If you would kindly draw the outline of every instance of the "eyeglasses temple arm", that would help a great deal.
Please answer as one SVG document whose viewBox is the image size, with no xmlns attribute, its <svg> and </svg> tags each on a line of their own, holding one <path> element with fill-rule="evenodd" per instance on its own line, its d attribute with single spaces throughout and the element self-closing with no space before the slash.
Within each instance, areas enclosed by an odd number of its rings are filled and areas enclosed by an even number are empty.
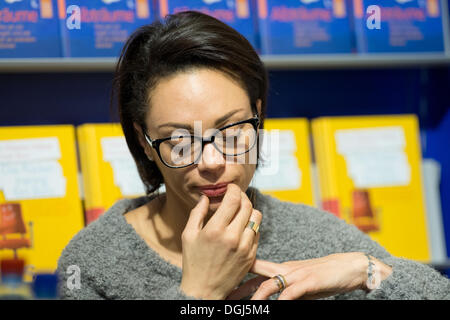
<svg viewBox="0 0 450 320">
<path fill-rule="evenodd" d="M 154 147 L 154 141 L 145 133 L 144 132 L 144 136 L 146 140 L 150 145 L 152 147 Z"/>
</svg>

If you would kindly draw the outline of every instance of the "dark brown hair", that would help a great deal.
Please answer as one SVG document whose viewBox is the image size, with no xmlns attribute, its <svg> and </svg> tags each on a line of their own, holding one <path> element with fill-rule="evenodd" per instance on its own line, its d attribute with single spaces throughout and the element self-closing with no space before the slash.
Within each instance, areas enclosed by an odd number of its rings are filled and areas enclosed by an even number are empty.
<svg viewBox="0 0 450 320">
<path fill-rule="evenodd" d="M 147 130 L 144 120 L 151 104 L 150 93 L 162 78 L 195 68 L 208 68 L 221 71 L 230 76 L 241 85 L 248 96 L 253 109 L 256 105 L 256 101 L 261 98 L 261 129 L 265 116 L 268 82 L 266 70 L 257 53 L 246 38 L 226 24 L 210 16 L 194 11 L 187 11 L 167 16 L 162 20 L 138 28 L 129 38 L 123 48 L 117 64 L 114 78 L 111 108 L 117 102 L 118 114 L 127 144 L 136 163 L 139 174 L 144 184 L 147 196 L 159 188 L 164 182 L 162 175 L 155 162 L 149 161 L 139 141 L 133 122 L 139 124 L 143 130 Z"/>
</svg>

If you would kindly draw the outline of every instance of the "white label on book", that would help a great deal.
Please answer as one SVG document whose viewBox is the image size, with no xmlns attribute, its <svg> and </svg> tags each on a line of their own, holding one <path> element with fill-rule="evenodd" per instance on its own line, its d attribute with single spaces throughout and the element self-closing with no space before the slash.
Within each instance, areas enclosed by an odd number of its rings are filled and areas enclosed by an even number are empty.
<svg viewBox="0 0 450 320">
<path fill-rule="evenodd" d="M 66 182 L 61 165 L 55 160 L 33 162 L 29 161 L 12 162 L 8 161 L 0 162 L 0 189 L 2 189 L 6 200 L 22 200 L 31 199 L 54 198 L 64 197 L 66 193 Z"/>
<path fill-rule="evenodd" d="M 408 160 L 407 155 L 404 150 L 406 145 L 405 135 L 402 127 L 383 127 L 381 128 L 349 129 L 336 131 L 335 136 L 337 152 L 344 157 L 347 165 L 347 172 L 357 188 L 383 187 L 394 186 L 404 186 L 409 184 L 411 179 L 411 169 Z"/>
<path fill-rule="evenodd" d="M 129 150 L 124 137 L 105 137 L 101 139 L 101 143 L 103 155 L 103 160 L 110 163 L 113 171 L 114 184 L 119 187 L 122 195 L 125 196 L 132 196 L 145 194 L 144 186 L 140 177 L 134 160 Z"/>
<path fill-rule="evenodd" d="M 137 168 L 134 161 L 131 157 L 128 159 L 117 159 L 110 162 L 114 175 L 114 183 L 120 188 L 122 195 L 127 196 L 139 195 L 145 193 L 144 186 L 142 182 L 138 173 Z"/>
<path fill-rule="evenodd" d="M 3 140 L 0 141 L 0 162 L 27 161 L 52 160 L 57 160 L 61 158 L 61 155 L 59 141 L 57 137 L 48 137 L 46 138 L 35 138 L 25 139 Z"/>
<path fill-rule="evenodd" d="M 296 152 L 297 148 L 295 136 L 294 132 L 290 130 L 278 130 L 279 132 L 279 139 L 278 143 L 279 149 L 282 154 L 291 154 L 295 152 Z M 275 143 L 276 141 L 275 140 L 271 143 Z"/>
<path fill-rule="evenodd" d="M 347 153 L 366 151 L 373 152 L 377 150 L 383 151 L 386 150 L 402 150 L 405 148 L 406 144 L 403 128 L 395 126 L 397 127 L 383 127 L 371 128 L 355 129 L 337 130 L 335 136 L 337 148 L 337 152 L 341 154 L 349 154 Z"/>
<path fill-rule="evenodd" d="M 44 138 L 35 138 L 4 140 L 0 141 L 0 189 L 2 190 L 6 200 L 20 200 L 64 197 L 66 193 L 66 182 L 61 165 L 57 160 L 61 158 L 61 153 L 59 141 L 57 137 L 46 137 Z"/>
<path fill-rule="evenodd" d="M 260 166 L 255 173 L 251 185 L 263 191 L 272 191 L 295 190 L 300 188 L 302 176 L 295 153 L 296 147 L 295 134 L 290 130 L 264 130 L 264 136 L 260 148 L 261 156 L 262 160 Z"/>
<path fill-rule="evenodd" d="M 125 137 L 101 137 L 101 143 L 103 155 L 103 160 L 108 162 L 119 159 L 126 159 L 132 156 L 131 155 L 126 142 Z"/>
</svg>

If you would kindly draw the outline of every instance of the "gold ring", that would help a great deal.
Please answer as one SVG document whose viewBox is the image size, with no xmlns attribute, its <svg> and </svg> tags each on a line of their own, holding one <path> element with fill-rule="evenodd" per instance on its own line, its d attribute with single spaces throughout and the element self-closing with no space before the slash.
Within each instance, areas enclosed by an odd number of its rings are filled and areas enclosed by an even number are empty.
<svg viewBox="0 0 450 320">
<path fill-rule="evenodd" d="M 285 289 L 287 284 L 286 280 L 283 275 L 279 274 L 271 278 L 276 281 L 276 283 L 278 287 L 280 293 Z"/>
<path fill-rule="evenodd" d="M 253 221 L 249 221 L 246 227 L 249 228 L 255 232 L 255 236 L 258 233 L 259 229 L 259 224 L 257 224 L 257 223 Z"/>
</svg>

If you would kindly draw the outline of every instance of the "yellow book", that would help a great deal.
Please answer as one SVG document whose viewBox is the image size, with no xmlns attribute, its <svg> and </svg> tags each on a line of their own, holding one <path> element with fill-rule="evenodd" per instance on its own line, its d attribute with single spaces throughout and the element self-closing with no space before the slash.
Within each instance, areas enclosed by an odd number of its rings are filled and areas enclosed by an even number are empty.
<svg viewBox="0 0 450 320">
<path fill-rule="evenodd" d="M 325 154 L 323 141 L 318 138 L 323 135 L 321 131 L 322 126 L 320 120 L 316 120 L 311 122 L 311 132 L 313 139 L 314 158 L 316 166 L 319 189 L 319 207 L 326 207 L 325 202 L 329 197 L 328 186 L 326 182 L 326 171 L 324 158 Z"/>
<path fill-rule="evenodd" d="M 127 146 L 121 126 L 117 123 L 105 123 L 101 124 L 84 124 L 77 127 L 77 134 L 80 158 L 84 192 L 84 198 L 86 222 L 88 224 L 93 221 L 101 215 L 117 201 L 123 198 L 130 197 L 135 197 L 145 194 L 144 187 L 138 175 L 135 163 Z"/>
<path fill-rule="evenodd" d="M 321 208 L 332 213 L 338 217 L 343 219 L 347 218 L 346 213 L 341 210 L 337 192 L 338 189 L 336 180 L 332 180 L 328 179 L 331 169 L 331 163 L 330 153 L 326 151 L 330 148 L 328 139 L 322 139 L 325 135 L 325 127 L 326 119 L 316 119 L 312 121 L 312 132 L 314 143 L 314 153 L 318 172 L 320 196 L 321 200 L 320 202 Z"/>
<path fill-rule="evenodd" d="M 318 167 L 321 172 L 321 185 L 322 201 L 334 201 L 337 212 L 333 212 L 350 223 L 355 225 L 388 250 L 393 255 L 423 262 L 430 262 L 430 253 L 421 172 L 421 152 L 418 121 L 415 115 L 326 117 L 313 120 L 313 131 Z M 329 209 L 324 204 L 322 209 Z"/>
<path fill-rule="evenodd" d="M 262 155 L 263 165 L 255 173 L 255 175 L 250 185 L 256 187 L 263 193 L 271 195 L 279 199 L 296 203 L 301 203 L 312 206 L 315 205 L 314 198 L 314 193 L 311 165 L 311 155 L 309 131 L 309 123 L 307 119 L 301 118 L 277 119 L 273 118 L 264 120 L 264 140 L 262 144 Z"/>
<path fill-rule="evenodd" d="M 79 192 L 77 162 L 74 127 L 69 125 L 49 125 L 47 126 L 32 126 L 0 127 L 0 258 L 5 259 L 16 257 L 24 259 L 30 271 L 54 271 L 57 266 L 57 261 L 63 249 L 74 235 L 84 226 L 82 207 Z"/>
</svg>

